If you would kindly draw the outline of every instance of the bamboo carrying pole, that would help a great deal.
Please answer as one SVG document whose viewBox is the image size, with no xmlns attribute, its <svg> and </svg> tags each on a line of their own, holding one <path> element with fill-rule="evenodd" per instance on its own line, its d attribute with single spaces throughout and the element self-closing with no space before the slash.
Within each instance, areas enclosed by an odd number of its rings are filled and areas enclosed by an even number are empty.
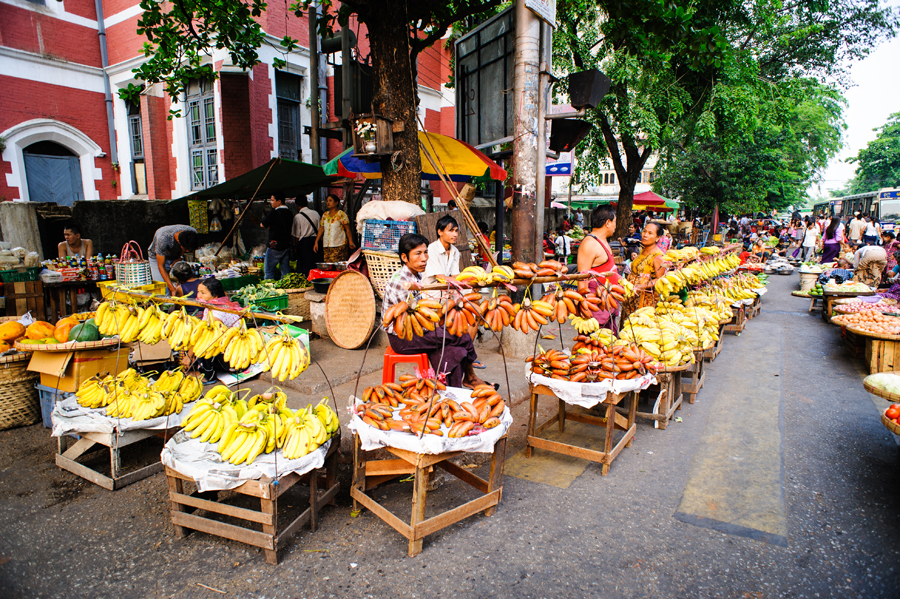
<svg viewBox="0 0 900 599">
<path fill-rule="evenodd" d="M 467 226 L 473 233 L 477 245 L 482 249 L 483 253 L 488 259 L 489 263 L 493 266 L 497 266 L 497 262 L 490 250 L 488 245 L 483 238 L 475 220 L 470 212 L 466 203 L 460 196 L 458 191 L 454 185 L 451 185 L 447 178 L 446 169 L 426 132 L 426 138 L 431 146 L 431 153 L 420 140 L 419 144 L 432 166 L 444 185 L 453 195 L 458 207 L 462 213 Z M 425 129 L 420 117 L 417 114 L 417 119 L 424 132 Z M 502 257 L 502 246 L 499 250 Z M 441 164 L 439 168 L 437 162 Z"/>
<path fill-rule="evenodd" d="M 301 318 L 289 315 L 279 315 L 249 311 L 249 308 L 237 310 L 210 303 L 176 297 L 154 295 L 132 291 L 126 288 L 119 288 L 111 287 L 110 290 L 128 295 L 135 298 L 151 300 L 160 303 L 168 303 L 183 306 L 190 306 L 206 308 L 216 311 L 239 315 L 243 317 L 252 317 L 260 319 L 272 320 L 283 323 L 291 323 L 302 322 Z"/>
<path fill-rule="evenodd" d="M 236 220 L 231 229 L 226 235 L 214 255 L 218 257 L 218 255 L 239 225 L 244 217 L 247 213 L 252 203 L 256 200 L 256 196 L 275 164 L 282 160 L 279 158 L 275 158 L 269 168 L 265 175 L 254 192 L 243 212 L 239 216 Z"/>
<path fill-rule="evenodd" d="M 617 273 L 611 271 L 602 273 L 588 272 L 562 276 L 556 276 L 536 277 L 532 279 L 514 279 L 508 283 L 503 283 L 495 282 L 485 285 L 477 285 L 472 287 L 494 287 L 502 284 L 515 285 L 517 286 L 522 285 L 540 284 L 571 281 L 578 281 L 598 277 L 606 277 Z M 424 291 L 434 291 L 441 290 L 456 289 L 456 287 L 448 284 L 435 283 L 433 284 L 422 285 L 417 288 Z"/>
</svg>

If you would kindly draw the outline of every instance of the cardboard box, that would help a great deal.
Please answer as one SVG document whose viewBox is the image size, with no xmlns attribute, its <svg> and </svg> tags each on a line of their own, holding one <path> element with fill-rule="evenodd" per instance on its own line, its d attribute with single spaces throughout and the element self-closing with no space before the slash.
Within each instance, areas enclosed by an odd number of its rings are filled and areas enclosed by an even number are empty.
<svg viewBox="0 0 900 599">
<path fill-rule="evenodd" d="M 117 374 L 128 367 L 130 347 L 116 347 L 71 352 L 52 352 L 34 351 L 27 370 L 40 373 L 41 377 L 40 384 L 53 389 L 70 392 L 75 392 L 82 382 L 95 375 Z"/>
<path fill-rule="evenodd" d="M 168 341 L 163 339 L 158 343 L 154 345 L 149 345 L 139 342 L 135 343 L 132 355 L 134 364 L 145 366 L 150 364 L 163 363 L 167 362 L 172 359 L 172 351 Z"/>
</svg>

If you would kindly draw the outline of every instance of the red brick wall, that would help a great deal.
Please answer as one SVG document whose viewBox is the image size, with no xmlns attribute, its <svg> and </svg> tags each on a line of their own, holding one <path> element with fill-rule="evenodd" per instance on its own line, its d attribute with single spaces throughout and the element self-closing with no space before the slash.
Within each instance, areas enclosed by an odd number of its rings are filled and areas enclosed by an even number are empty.
<svg viewBox="0 0 900 599">
<path fill-rule="evenodd" d="M 152 199 L 171 199 L 175 180 L 175 170 L 174 165 L 170 164 L 172 136 L 171 122 L 167 120 L 169 105 L 168 98 L 145 95 L 141 97 L 141 110 L 148 197 Z"/>
<path fill-rule="evenodd" d="M 268 74 L 268 64 L 257 64 L 253 70 L 253 79 L 249 83 L 249 117 L 250 135 L 249 139 L 252 150 L 252 169 L 260 166 L 271 160 L 271 153 L 274 147 L 274 141 L 269 135 L 269 124 L 273 122 L 274 115 L 272 110 L 269 106 L 269 98 L 272 93 L 272 82 Z"/>
<path fill-rule="evenodd" d="M 145 41 L 147 41 L 145 36 L 140 36 L 136 35 L 137 23 L 140 17 L 135 16 L 111 27 L 107 28 L 107 46 L 109 61 L 112 66 L 135 57 L 141 55 L 141 49 Z"/>
<path fill-rule="evenodd" d="M 248 142 L 251 138 L 250 122 L 247 117 L 250 113 L 250 81 L 248 75 L 223 73 L 220 80 L 221 111 L 220 115 L 222 127 L 224 148 L 222 158 L 225 168 L 225 181 L 251 170 L 254 166 L 252 146 Z"/>
<path fill-rule="evenodd" d="M 107 156 L 95 159 L 95 166 L 102 171 L 102 180 L 93 181 L 102 199 L 117 198 L 118 191 L 109 182 L 120 176 L 111 168 L 110 147 L 105 104 L 103 94 L 4 76 L 0 77 L 0 132 L 28 120 L 40 118 L 52 119 L 64 122 L 76 128 L 100 146 Z M 0 176 L 0 196 L 10 200 L 19 198 L 18 189 L 7 187 L 6 176 Z M 5 174 L 11 172 L 11 165 L 3 162 L 0 171 Z M 36 97 L 42 101 L 35 102 Z"/>
<path fill-rule="evenodd" d="M 93 20 L 96 20 L 96 9 L 94 0 L 65 0 L 65 11 L 69 13 Z M 109 16 L 108 14 L 104 16 Z"/>
<path fill-rule="evenodd" d="M 0 45 L 36 53 L 41 53 L 76 63 L 100 67 L 101 61 L 97 30 L 65 22 L 57 18 L 3 3 L 0 7 Z"/>
<path fill-rule="evenodd" d="M 139 0 L 103 0 L 103 6 L 104 16 L 106 19 L 131 7 L 139 4 Z M 88 2 L 93 6 L 93 0 L 77 0 L 81 2 Z M 66 6 L 68 10 L 68 3 L 72 0 L 66 0 Z"/>
</svg>

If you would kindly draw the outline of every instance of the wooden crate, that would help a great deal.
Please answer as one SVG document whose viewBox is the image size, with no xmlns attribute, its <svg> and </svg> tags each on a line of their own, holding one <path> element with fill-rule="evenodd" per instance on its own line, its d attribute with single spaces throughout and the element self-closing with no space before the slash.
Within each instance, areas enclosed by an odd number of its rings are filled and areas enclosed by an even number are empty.
<svg viewBox="0 0 900 599">
<path fill-rule="evenodd" d="M 602 417 L 580 412 L 567 412 L 566 404 L 562 399 L 558 399 L 558 413 L 540 425 L 536 425 L 538 406 L 538 397 L 542 395 L 556 397 L 551 389 L 542 385 L 533 385 L 531 389 L 530 412 L 526 442 L 526 457 L 531 458 L 534 448 L 542 449 L 561 454 L 597 462 L 602 464 L 601 476 L 607 475 L 611 464 L 624 448 L 631 446 L 636 430 L 635 424 L 637 404 L 637 394 L 633 392 L 618 394 L 609 393 L 600 405 L 606 406 L 606 416 Z M 566 419 L 573 421 L 605 427 L 606 433 L 603 452 L 546 439 L 538 436 L 553 424 L 558 422 L 559 432 L 564 432 Z M 615 408 L 627 398 L 631 398 L 626 415 L 618 414 Z M 619 430 L 625 432 L 614 445 L 614 430 Z"/>
<path fill-rule="evenodd" d="M 865 338 L 865 359 L 869 369 L 870 374 L 885 372 L 891 372 L 900 370 L 900 341 L 895 341 L 871 338 Z"/>
<path fill-rule="evenodd" d="M 164 440 L 172 436 L 180 427 L 167 430 L 135 430 L 122 433 L 76 433 L 81 437 L 70 446 L 72 438 L 66 435 L 58 437 L 58 450 L 55 460 L 58 466 L 102 487 L 113 491 L 162 471 L 163 465 L 157 459 L 152 463 L 127 474 L 121 474 L 121 449 L 144 439 L 156 436 Z M 77 461 L 82 456 L 92 449 L 96 444 L 109 448 L 110 458 L 110 476 L 105 475 Z"/>
<path fill-rule="evenodd" d="M 43 285 L 41 281 L 5 283 L 6 316 L 21 316 L 30 311 L 36 320 L 46 320 Z"/>
<path fill-rule="evenodd" d="M 340 487 L 337 477 L 337 462 L 340 439 L 339 434 L 333 438 L 325 460 L 324 472 L 314 471 L 301 475 L 290 473 L 275 480 L 267 477 L 249 481 L 230 491 L 238 494 L 260 498 L 260 511 L 235 506 L 221 501 L 204 498 L 197 492 L 186 494 L 184 487 L 185 481 L 193 482 L 192 478 L 169 467 L 165 467 L 171 505 L 171 515 L 177 538 L 182 538 L 194 531 L 199 531 L 262 548 L 267 563 L 278 564 L 277 551 L 308 521 L 312 532 L 316 531 L 319 509 L 326 504 L 333 504 Z M 304 481 L 308 483 L 310 496 L 308 508 L 279 531 L 278 516 L 278 498 L 297 484 Z M 247 526 L 230 524 L 211 518 L 212 513 L 247 521 Z M 261 524 L 262 532 L 250 527 L 254 524 Z"/>
<path fill-rule="evenodd" d="M 492 454 L 488 479 L 485 480 L 448 460 L 465 453 L 460 451 L 437 454 L 421 454 L 390 447 L 384 448 L 399 459 L 381 460 L 368 460 L 368 452 L 361 450 L 359 437 L 354 434 L 354 467 L 351 494 L 354 510 L 359 509 L 359 505 L 368 508 L 375 515 L 408 539 L 408 556 L 413 557 L 421 553 L 424 538 L 470 516 L 483 511 L 486 517 L 494 514 L 502 496 L 502 473 L 505 459 L 506 435 L 497 441 Z M 426 520 L 425 514 L 428 480 L 435 467 L 443 469 L 484 494 L 480 497 Z M 365 492 L 381 483 L 405 474 L 414 474 L 411 518 L 409 524 L 399 518 Z"/>
</svg>

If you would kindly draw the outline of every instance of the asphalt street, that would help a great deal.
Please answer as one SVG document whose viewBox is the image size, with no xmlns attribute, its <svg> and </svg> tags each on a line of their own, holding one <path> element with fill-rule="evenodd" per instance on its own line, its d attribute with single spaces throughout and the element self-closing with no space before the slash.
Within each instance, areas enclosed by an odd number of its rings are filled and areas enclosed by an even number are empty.
<svg viewBox="0 0 900 599">
<path fill-rule="evenodd" d="M 0 597 L 197 597 L 661 597 L 761 598 L 766 597 L 900 597 L 900 526 L 893 515 L 900 502 L 900 452 L 896 437 L 880 424 L 879 410 L 888 404 L 863 390 L 864 364 L 844 350 L 838 329 L 807 310 L 810 301 L 789 295 L 797 286 L 797 276 L 772 276 L 761 314 L 738 336 L 729 334 L 717 359 L 707 366 L 705 384 L 694 405 L 686 403 L 665 431 L 639 420 L 636 438 L 602 478 L 599 465 L 538 452 L 529 461 L 522 453 L 528 402 L 515 401 L 502 502 L 494 516 L 477 515 L 427 537 L 421 555 L 406 557 L 407 541 L 369 511 L 352 514 L 349 493 L 350 468 L 344 457 L 338 506 L 323 508 L 318 532 L 302 529 L 280 553 L 280 565 L 267 565 L 260 550 L 197 532 L 178 540 L 169 519 L 168 489 L 161 473 L 111 493 L 54 466 L 55 443 L 41 424 L 0 433 Z M 458 480 L 443 480 L 429 495 L 428 517 L 476 496 Z M 409 514 L 412 482 L 396 481 L 374 489 L 372 495 L 403 518 Z M 297 509 L 306 496 L 293 490 L 283 496 L 282 509 Z M 471 455 L 458 462 L 484 475 L 484 455 Z M 489 367 L 485 376 L 500 381 L 499 361 L 483 352 Z M 159 447 L 149 444 L 129 460 L 151 459 Z M 510 375 L 521 384 L 520 364 L 510 364 Z M 363 377 L 365 385 L 381 378 L 374 372 Z M 338 386 L 334 393 L 345 402 L 346 388 Z M 305 403 L 319 397 L 294 398 Z"/>
</svg>

